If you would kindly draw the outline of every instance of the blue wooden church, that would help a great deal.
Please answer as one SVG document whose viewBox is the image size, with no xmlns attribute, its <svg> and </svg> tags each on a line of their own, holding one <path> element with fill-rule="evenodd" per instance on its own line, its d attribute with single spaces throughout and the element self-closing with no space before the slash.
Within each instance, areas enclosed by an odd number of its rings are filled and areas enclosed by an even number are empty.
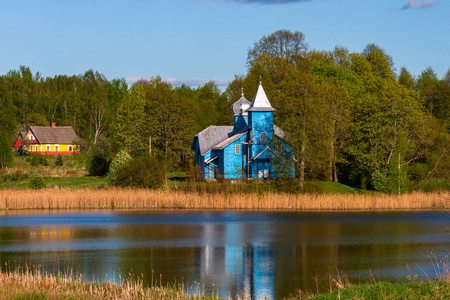
<svg viewBox="0 0 450 300">
<path fill-rule="evenodd" d="M 234 126 L 210 126 L 194 136 L 192 148 L 195 152 L 195 162 L 197 169 L 197 179 L 241 179 L 245 178 L 264 179 L 275 178 L 279 176 L 294 176 L 293 156 L 283 139 L 284 133 L 274 122 L 273 114 L 275 110 L 271 105 L 260 82 L 256 95 L 251 103 L 245 98 L 243 92 L 240 99 L 231 106 L 234 117 Z"/>
</svg>

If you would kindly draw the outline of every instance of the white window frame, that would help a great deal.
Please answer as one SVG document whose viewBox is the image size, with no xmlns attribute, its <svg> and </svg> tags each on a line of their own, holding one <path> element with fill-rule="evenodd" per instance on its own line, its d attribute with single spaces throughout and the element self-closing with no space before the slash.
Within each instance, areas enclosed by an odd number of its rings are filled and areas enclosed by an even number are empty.
<svg viewBox="0 0 450 300">
<path fill-rule="evenodd" d="M 51 150 L 51 145 L 50 144 L 46 144 L 46 152 L 50 152 Z"/>
<path fill-rule="evenodd" d="M 260 142 L 266 142 L 267 141 L 266 136 L 266 132 L 260 132 Z"/>
<path fill-rule="evenodd" d="M 54 150 L 55 148 L 55 152 L 59 152 L 59 144 L 55 144 L 54 148 L 55 146 Z"/>
<path fill-rule="evenodd" d="M 73 152 L 73 145 L 68 145 L 68 150 L 69 152 Z"/>
<path fill-rule="evenodd" d="M 35 152 L 38 152 L 38 145 L 35 145 Z"/>
<path fill-rule="evenodd" d="M 241 145 L 239 144 L 235 144 L 235 153 L 236 155 L 240 155 L 241 153 Z"/>
</svg>

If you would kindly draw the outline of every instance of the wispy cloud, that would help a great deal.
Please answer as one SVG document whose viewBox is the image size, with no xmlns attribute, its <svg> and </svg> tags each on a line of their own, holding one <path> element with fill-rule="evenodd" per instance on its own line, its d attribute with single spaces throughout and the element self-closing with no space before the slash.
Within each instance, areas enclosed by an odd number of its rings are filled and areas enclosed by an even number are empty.
<svg viewBox="0 0 450 300">
<path fill-rule="evenodd" d="M 162 78 L 162 80 L 170 83 L 174 86 L 180 86 L 184 84 L 188 86 L 200 86 L 205 84 L 208 82 L 213 81 L 215 82 L 217 86 L 226 86 L 229 84 L 230 80 L 218 79 L 215 78 L 206 80 L 197 78 L 187 78 L 183 79 L 177 78 Z M 130 76 L 125 78 L 126 82 L 129 84 L 133 84 L 140 80 L 150 80 L 150 78 L 148 77 L 142 77 Z"/>
<path fill-rule="evenodd" d="M 402 10 L 411 9 L 419 9 L 433 7 L 438 5 L 438 2 L 434 0 L 425 0 L 421 2 L 418 0 L 409 0 L 405 2 L 402 7 Z"/>
<path fill-rule="evenodd" d="M 240 4 L 250 4 L 255 3 L 268 5 L 287 4 L 291 3 L 308 2 L 312 0 L 209 0 L 213 2 L 223 3 L 232 2 Z"/>
</svg>

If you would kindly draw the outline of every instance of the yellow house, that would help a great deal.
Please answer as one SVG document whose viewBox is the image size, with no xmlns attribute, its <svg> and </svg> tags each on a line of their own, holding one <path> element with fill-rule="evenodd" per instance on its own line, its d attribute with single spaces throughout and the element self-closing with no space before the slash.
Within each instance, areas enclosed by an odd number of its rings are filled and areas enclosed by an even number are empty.
<svg viewBox="0 0 450 300">
<path fill-rule="evenodd" d="M 66 155 L 73 154 L 79 151 L 79 145 L 76 144 L 78 139 L 77 135 L 71 126 L 56 126 L 53 122 L 51 127 L 31 126 L 27 131 L 24 140 L 24 149 L 33 154 L 58 155 Z"/>
</svg>

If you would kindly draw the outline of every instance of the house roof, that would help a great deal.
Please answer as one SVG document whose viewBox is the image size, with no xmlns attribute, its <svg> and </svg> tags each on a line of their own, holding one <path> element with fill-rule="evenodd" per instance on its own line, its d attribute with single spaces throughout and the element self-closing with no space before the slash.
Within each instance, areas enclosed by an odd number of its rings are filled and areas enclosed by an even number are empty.
<svg viewBox="0 0 450 300">
<path fill-rule="evenodd" d="M 257 112 L 260 111 L 274 111 L 276 110 L 272 107 L 264 90 L 261 83 L 260 84 L 252 102 L 250 106 L 251 107 L 247 109 L 248 112 L 253 111 Z"/>
<path fill-rule="evenodd" d="M 37 141 L 41 144 L 73 144 L 76 139 L 78 138 L 75 132 L 71 126 L 47 127 L 35 126 L 31 126 L 30 129 L 33 133 Z"/>
</svg>

